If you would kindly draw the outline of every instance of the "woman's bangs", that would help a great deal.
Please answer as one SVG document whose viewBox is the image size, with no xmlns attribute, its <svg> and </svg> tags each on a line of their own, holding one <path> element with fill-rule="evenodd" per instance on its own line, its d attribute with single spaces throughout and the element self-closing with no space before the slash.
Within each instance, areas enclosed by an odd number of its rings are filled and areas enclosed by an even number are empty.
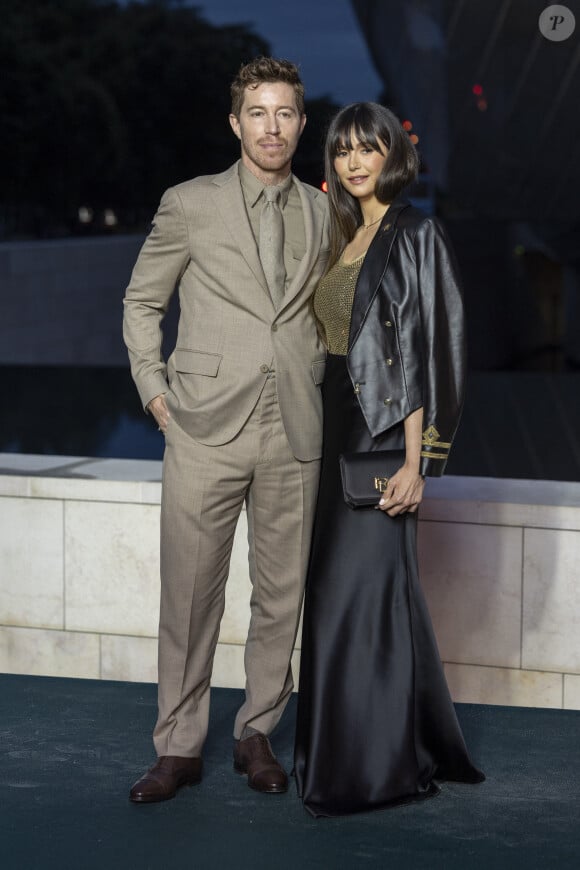
<svg viewBox="0 0 580 870">
<path fill-rule="evenodd" d="M 370 148 L 380 153 L 384 153 L 386 145 L 377 134 L 376 130 L 367 128 L 363 129 L 362 125 L 357 125 L 354 129 L 354 134 L 360 143 L 362 145 Z"/>
<path fill-rule="evenodd" d="M 375 125 L 370 118 L 361 117 L 362 112 L 347 112 L 334 132 L 332 152 L 335 156 L 342 150 L 352 150 L 355 138 L 362 145 L 384 154 L 386 144 L 379 135 Z M 365 121 L 371 122 L 365 124 Z"/>
</svg>

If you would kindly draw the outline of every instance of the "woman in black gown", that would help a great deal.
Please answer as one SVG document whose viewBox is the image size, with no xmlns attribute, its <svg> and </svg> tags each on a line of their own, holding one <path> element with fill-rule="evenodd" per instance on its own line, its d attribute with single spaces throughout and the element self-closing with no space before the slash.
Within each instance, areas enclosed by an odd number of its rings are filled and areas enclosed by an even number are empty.
<svg viewBox="0 0 580 870">
<path fill-rule="evenodd" d="M 418 577 L 416 545 L 417 508 L 422 498 L 425 476 L 442 474 L 461 411 L 465 364 L 462 302 L 453 255 L 441 225 L 399 198 L 400 191 L 415 179 L 419 165 L 415 149 L 394 114 L 376 103 L 358 103 L 341 110 L 330 125 L 324 154 L 332 220 L 331 266 L 315 292 L 314 309 L 329 350 L 324 385 L 324 444 L 320 487 L 306 591 L 295 753 L 296 786 L 307 810 L 316 816 L 344 815 L 424 798 L 439 793 L 438 780 L 481 782 L 485 777 L 470 761 L 450 697 Z M 353 510 L 344 502 L 339 469 L 340 453 L 364 452 L 403 448 L 404 459 L 375 508 Z"/>
</svg>

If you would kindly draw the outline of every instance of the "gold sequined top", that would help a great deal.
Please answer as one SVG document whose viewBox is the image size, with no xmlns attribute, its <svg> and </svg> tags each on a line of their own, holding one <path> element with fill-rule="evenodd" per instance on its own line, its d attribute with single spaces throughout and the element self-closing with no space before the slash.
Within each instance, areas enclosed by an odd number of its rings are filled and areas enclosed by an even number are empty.
<svg viewBox="0 0 580 870">
<path fill-rule="evenodd" d="M 340 258 L 327 274 L 320 281 L 315 291 L 313 304 L 320 331 L 329 352 L 338 355 L 346 355 L 348 351 L 348 343 L 351 317 L 356 285 L 365 254 L 363 254 L 351 263 L 346 263 Z"/>
</svg>

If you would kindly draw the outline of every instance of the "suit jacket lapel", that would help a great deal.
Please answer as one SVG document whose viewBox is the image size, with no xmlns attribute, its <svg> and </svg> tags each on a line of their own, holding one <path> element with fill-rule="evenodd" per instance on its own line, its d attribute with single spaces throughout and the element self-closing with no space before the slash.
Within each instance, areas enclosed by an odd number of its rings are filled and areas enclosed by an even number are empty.
<svg viewBox="0 0 580 870">
<path fill-rule="evenodd" d="M 396 225 L 400 214 L 410 204 L 405 201 L 394 201 L 386 213 L 365 257 L 357 282 L 352 311 L 349 338 L 349 351 L 355 342 L 363 324 L 368 310 L 379 288 L 388 263 L 393 242 L 396 235 Z"/>
<path fill-rule="evenodd" d="M 294 176 L 294 181 L 301 200 L 304 222 L 306 250 L 295 276 L 286 291 L 280 312 L 298 295 L 304 286 L 320 251 L 324 214 L 317 202 L 308 195 L 303 184 Z"/>
<path fill-rule="evenodd" d="M 216 207 L 258 282 L 271 302 L 270 294 L 261 264 L 257 247 L 247 215 L 244 199 L 236 163 L 227 170 L 214 178 Z M 303 288 L 320 251 L 324 214 L 319 204 L 312 200 L 299 180 L 294 176 L 294 181 L 300 197 L 303 211 L 305 235 L 306 251 L 295 276 L 287 290 L 279 314 Z"/>
<path fill-rule="evenodd" d="M 257 247 L 247 215 L 244 199 L 236 163 L 227 170 L 214 178 L 216 207 L 234 239 L 238 245 L 241 253 L 248 264 L 258 282 L 263 288 L 269 299 L 270 294 L 260 261 Z"/>
</svg>

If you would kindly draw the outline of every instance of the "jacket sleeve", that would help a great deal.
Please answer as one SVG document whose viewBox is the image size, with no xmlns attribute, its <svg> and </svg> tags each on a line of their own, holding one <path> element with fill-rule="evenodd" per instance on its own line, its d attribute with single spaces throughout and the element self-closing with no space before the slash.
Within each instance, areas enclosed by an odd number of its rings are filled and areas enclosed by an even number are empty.
<svg viewBox="0 0 580 870">
<path fill-rule="evenodd" d="M 144 407 L 156 396 L 168 390 L 166 363 L 162 357 L 161 348 L 163 335 L 161 325 L 174 291 L 189 262 L 189 241 L 186 222 L 181 201 L 176 191 L 171 188 L 163 195 L 150 232 L 138 256 L 124 300 L 123 336 L 128 349 L 132 375 Z"/>
<path fill-rule="evenodd" d="M 464 398 L 466 362 L 464 310 L 459 275 L 453 251 L 444 229 L 436 219 L 428 218 L 421 223 L 415 235 L 414 245 L 417 259 L 419 308 L 421 321 L 423 364 L 423 426 L 420 470 L 422 475 L 439 476 L 443 474 L 451 446 L 459 421 Z"/>
</svg>

